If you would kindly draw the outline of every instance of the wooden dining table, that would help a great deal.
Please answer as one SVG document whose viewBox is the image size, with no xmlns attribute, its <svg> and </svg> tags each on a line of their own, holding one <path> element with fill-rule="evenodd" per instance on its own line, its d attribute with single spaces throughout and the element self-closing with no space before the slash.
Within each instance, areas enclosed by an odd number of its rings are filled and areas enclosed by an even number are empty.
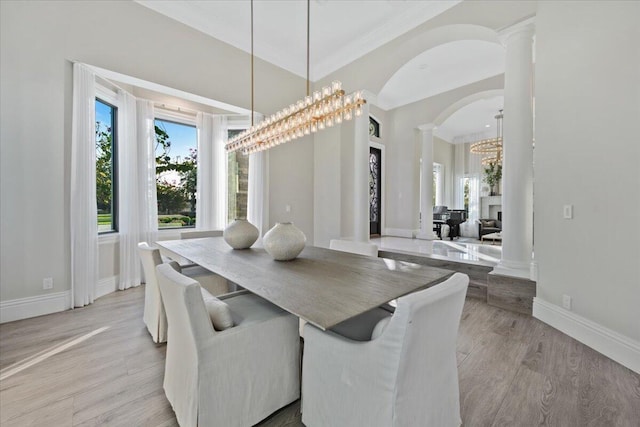
<svg viewBox="0 0 640 427">
<path fill-rule="evenodd" d="M 183 257 L 261 297 L 289 312 L 324 330 L 329 329 L 346 320 L 405 295 L 437 284 L 451 276 L 454 271 L 388 259 L 364 256 L 307 245 L 296 259 L 289 261 L 275 261 L 261 246 L 235 251 L 220 237 L 194 239 L 161 241 L 155 242 L 164 256 Z"/>
</svg>

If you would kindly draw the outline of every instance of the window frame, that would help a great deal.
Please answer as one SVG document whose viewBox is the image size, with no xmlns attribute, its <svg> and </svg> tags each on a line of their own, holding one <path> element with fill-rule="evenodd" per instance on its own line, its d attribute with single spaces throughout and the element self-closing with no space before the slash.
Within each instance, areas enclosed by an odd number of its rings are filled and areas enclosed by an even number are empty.
<svg viewBox="0 0 640 427">
<path fill-rule="evenodd" d="M 99 102 L 112 108 L 112 116 L 111 131 L 112 135 L 111 152 L 111 178 L 112 182 L 111 201 L 112 207 L 111 211 L 112 221 L 112 229 L 102 231 L 98 230 L 98 235 L 101 236 L 112 234 L 117 234 L 119 231 L 119 202 L 118 149 L 118 139 L 119 125 L 118 121 L 119 105 L 118 98 L 116 92 L 96 82 L 95 89 L 95 94 L 94 109 L 95 107 L 95 102 Z"/>
<path fill-rule="evenodd" d="M 154 111 L 154 129 L 156 124 L 156 119 L 178 125 L 193 127 L 196 131 L 196 149 L 198 149 L 198 137 L 197 116 L 192 114 L 187 113 L 180 111 L 175 111 L 155 106 Z M 157 231 L 162 232 L 166 230 L 169 231 L 174 231 L 183 229 L 187 229 L 191 230 L 195 229 L 195 225 L 179 227 L 159 227 L 159 221 L 156 225 Z M 197 211 L 197 207 L 198 199 L 196 190 L 196 213 Z M 195 220 L 197 225 L 197 214 Z M 157 181 L 156 183 L 156 192 L 157 190 Z M 155 150 L 154 152 L 154 158 L 155 160 Z M 196 167 L 200 167 L 198 163 Z M 156 166 L 154 161 L 154 167 Z"/>
</svg>

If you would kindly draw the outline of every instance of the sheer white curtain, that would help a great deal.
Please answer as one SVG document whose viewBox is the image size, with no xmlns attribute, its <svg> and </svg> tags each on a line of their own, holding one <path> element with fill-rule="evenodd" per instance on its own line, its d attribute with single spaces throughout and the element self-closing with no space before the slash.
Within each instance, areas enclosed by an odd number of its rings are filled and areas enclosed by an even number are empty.
<svg viewBox="0 0 640 427">
<path fill-rule="evenodd" d="M 269 184 L 268 179 L 268 151 L 264 151 L 251 154 L 249 158 L 248 196 L 247 207 L 247 220 L 258 228 L 259 232 L 259 242 L 269 228 L 269 223 L 268 214 L 269 210 L 268 193 Z M 262 116 L 258 115 L 256 119 L 256 123 L 261 122 Z"/>
<path fill-rule="evenodd" d="M 119 90 L 118 95 L 121 101 L 121 107 L 118 112 L 118 166 L 119 250 L 120 269 L 119 276 L 119 290 L 141 285 L 141 266 L 136 247 L 140 241 L 154 242 L 157 238 L 157 212 L 155 162 L 155 133 L 153 104 L 146 100 L 139 100 L 125 91 Z"/>
<path fill-rule="evenodd" d="M 98 277 L 98 243 L 96 185 L 95 117 L 95 74 L 83 64 L 76 63 L 73 67 L 72 147 L 71 161 L 70 224 L 72 307 L 81 307 L 93 303 Z"/>
<path fill-rule="evenodd" d="M 466 223 L 460 225 L 460 229 L 461 235 L 465 237 L 473 237 L 478 238 L 478 232 L 476 223 L 480 215 L 480 191 L 482 175 L 481 155 L 470 153 L 470 141 L 476 141 L 485 137 L 484 134 L 472 134 L 453 141 L 456 142 L 454 157 L 455 178 L 456 186 L 454 193 L 455 197 L 456 208 L 460 209 L 464 209 L 464 189 L 465 181 L 467 181 L 469 186 L 469 192 L 468 219 Z"/>
<path fill-rule="evenodd" d="M 470 153 L 470 142 L 464 145 L 468 147 L 466 151 L 468 158 L 467 162 L 468 166 L 469 185 L 470 189 L 469 196 L 469 219 L 472 221 L 479 219 L 480 215 L 480 198 L 481 194 L 480 191 L 483 167 L 481 163 L 482 157 L 480 154 Z"/>
<path fill-rule="evenodd" d="M 227 131 L 227 121 L 225 116 L 216 116 L 206 113 L 197 113 L 198 152 L 196 220 L 196 229 L 207 230 L 223 229 L 225 225 L 226 199 L 226 154 L 224 148 Z"/>
<path fill-rule="evenodd" d="M 140 236 L 140 200 L 139 183 L 137 170 L 138 162 L 137 128 L 136 109 L 136 98 L 127 92 L 119 90 L 118 95 L 121 102 L 121 106 L 118 111 L 118 172 L 119 246 L 120 273 L 119 278 L 119 289 L 122 290 L 141 285 L 141 267 L 137 252 L 137 246 Z"/>
<path fill-rule="evenodd" d="M 454 159 L 454 180 L 455 184 L 454 191 L 454 203 L 455 209 L 464 209 L 464 179 L 466 171 L 465 158 L 465 149 L 467 149 L 466 144 L 460 142 L 460 143 L 454 140 L 455 144 Z"/>
<path fill-rule="evenodd" d="M 269 208 L 268 199 L 268 151 L 259 152 L 251 154 L 249 158 L 249 171 L 247 216 L 247 220 L 258 228 L 260 239 L 269 228 L 268 215 Z"/>
<path fill-rule="evenodd" d="M 137 140 L 138 156 L 138 179 L 140 196 L 138 200 L 139 206 L 139 215 L 140 233 L 139 240 L 151 243 L 157 241 L 157 226 L 158 222 L 156 184 L 155 153 L 155 112 L 153 102 L 146 100 L 138 99 L 136 103 Z"/>
</svg>

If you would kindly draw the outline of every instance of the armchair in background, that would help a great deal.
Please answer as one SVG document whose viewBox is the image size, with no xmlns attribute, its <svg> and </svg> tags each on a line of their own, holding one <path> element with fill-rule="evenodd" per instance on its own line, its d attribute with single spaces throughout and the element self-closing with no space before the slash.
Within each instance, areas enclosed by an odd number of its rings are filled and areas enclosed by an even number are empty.
<svg viewBox="0 0 640 427">
<path fill-rule="evenodd" d="M 480 238 L 484 235 L 492 233 L 501 232 L 502 228 L 502 221 L 494 219 L 478 219 L 478 228 L 479 232 L 478 237 Z"/>
</svg>

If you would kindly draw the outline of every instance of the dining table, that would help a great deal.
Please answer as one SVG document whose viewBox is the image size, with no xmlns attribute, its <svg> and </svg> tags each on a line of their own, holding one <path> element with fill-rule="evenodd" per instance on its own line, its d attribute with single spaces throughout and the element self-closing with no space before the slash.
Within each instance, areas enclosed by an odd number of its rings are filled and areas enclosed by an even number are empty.
<svg viewBox="0 0 640 427">
<path fill-rule="evenodd" d="M 413 292 L 430 287 L 449 278 L 455 272 L 450 270 L 383 258 L 360 255 L 307 245 L 296 259 L 288 261 L 276 261 L 260 246 L 237 250 L 231 248 L 222 237 L 212 237 L 184 240 L 168 240 L 155 242 L 162 254 L 171 258 L 180 257 L 185 258 L 282 308 L 325 331 L 344 321 Z"/>
</svg>

